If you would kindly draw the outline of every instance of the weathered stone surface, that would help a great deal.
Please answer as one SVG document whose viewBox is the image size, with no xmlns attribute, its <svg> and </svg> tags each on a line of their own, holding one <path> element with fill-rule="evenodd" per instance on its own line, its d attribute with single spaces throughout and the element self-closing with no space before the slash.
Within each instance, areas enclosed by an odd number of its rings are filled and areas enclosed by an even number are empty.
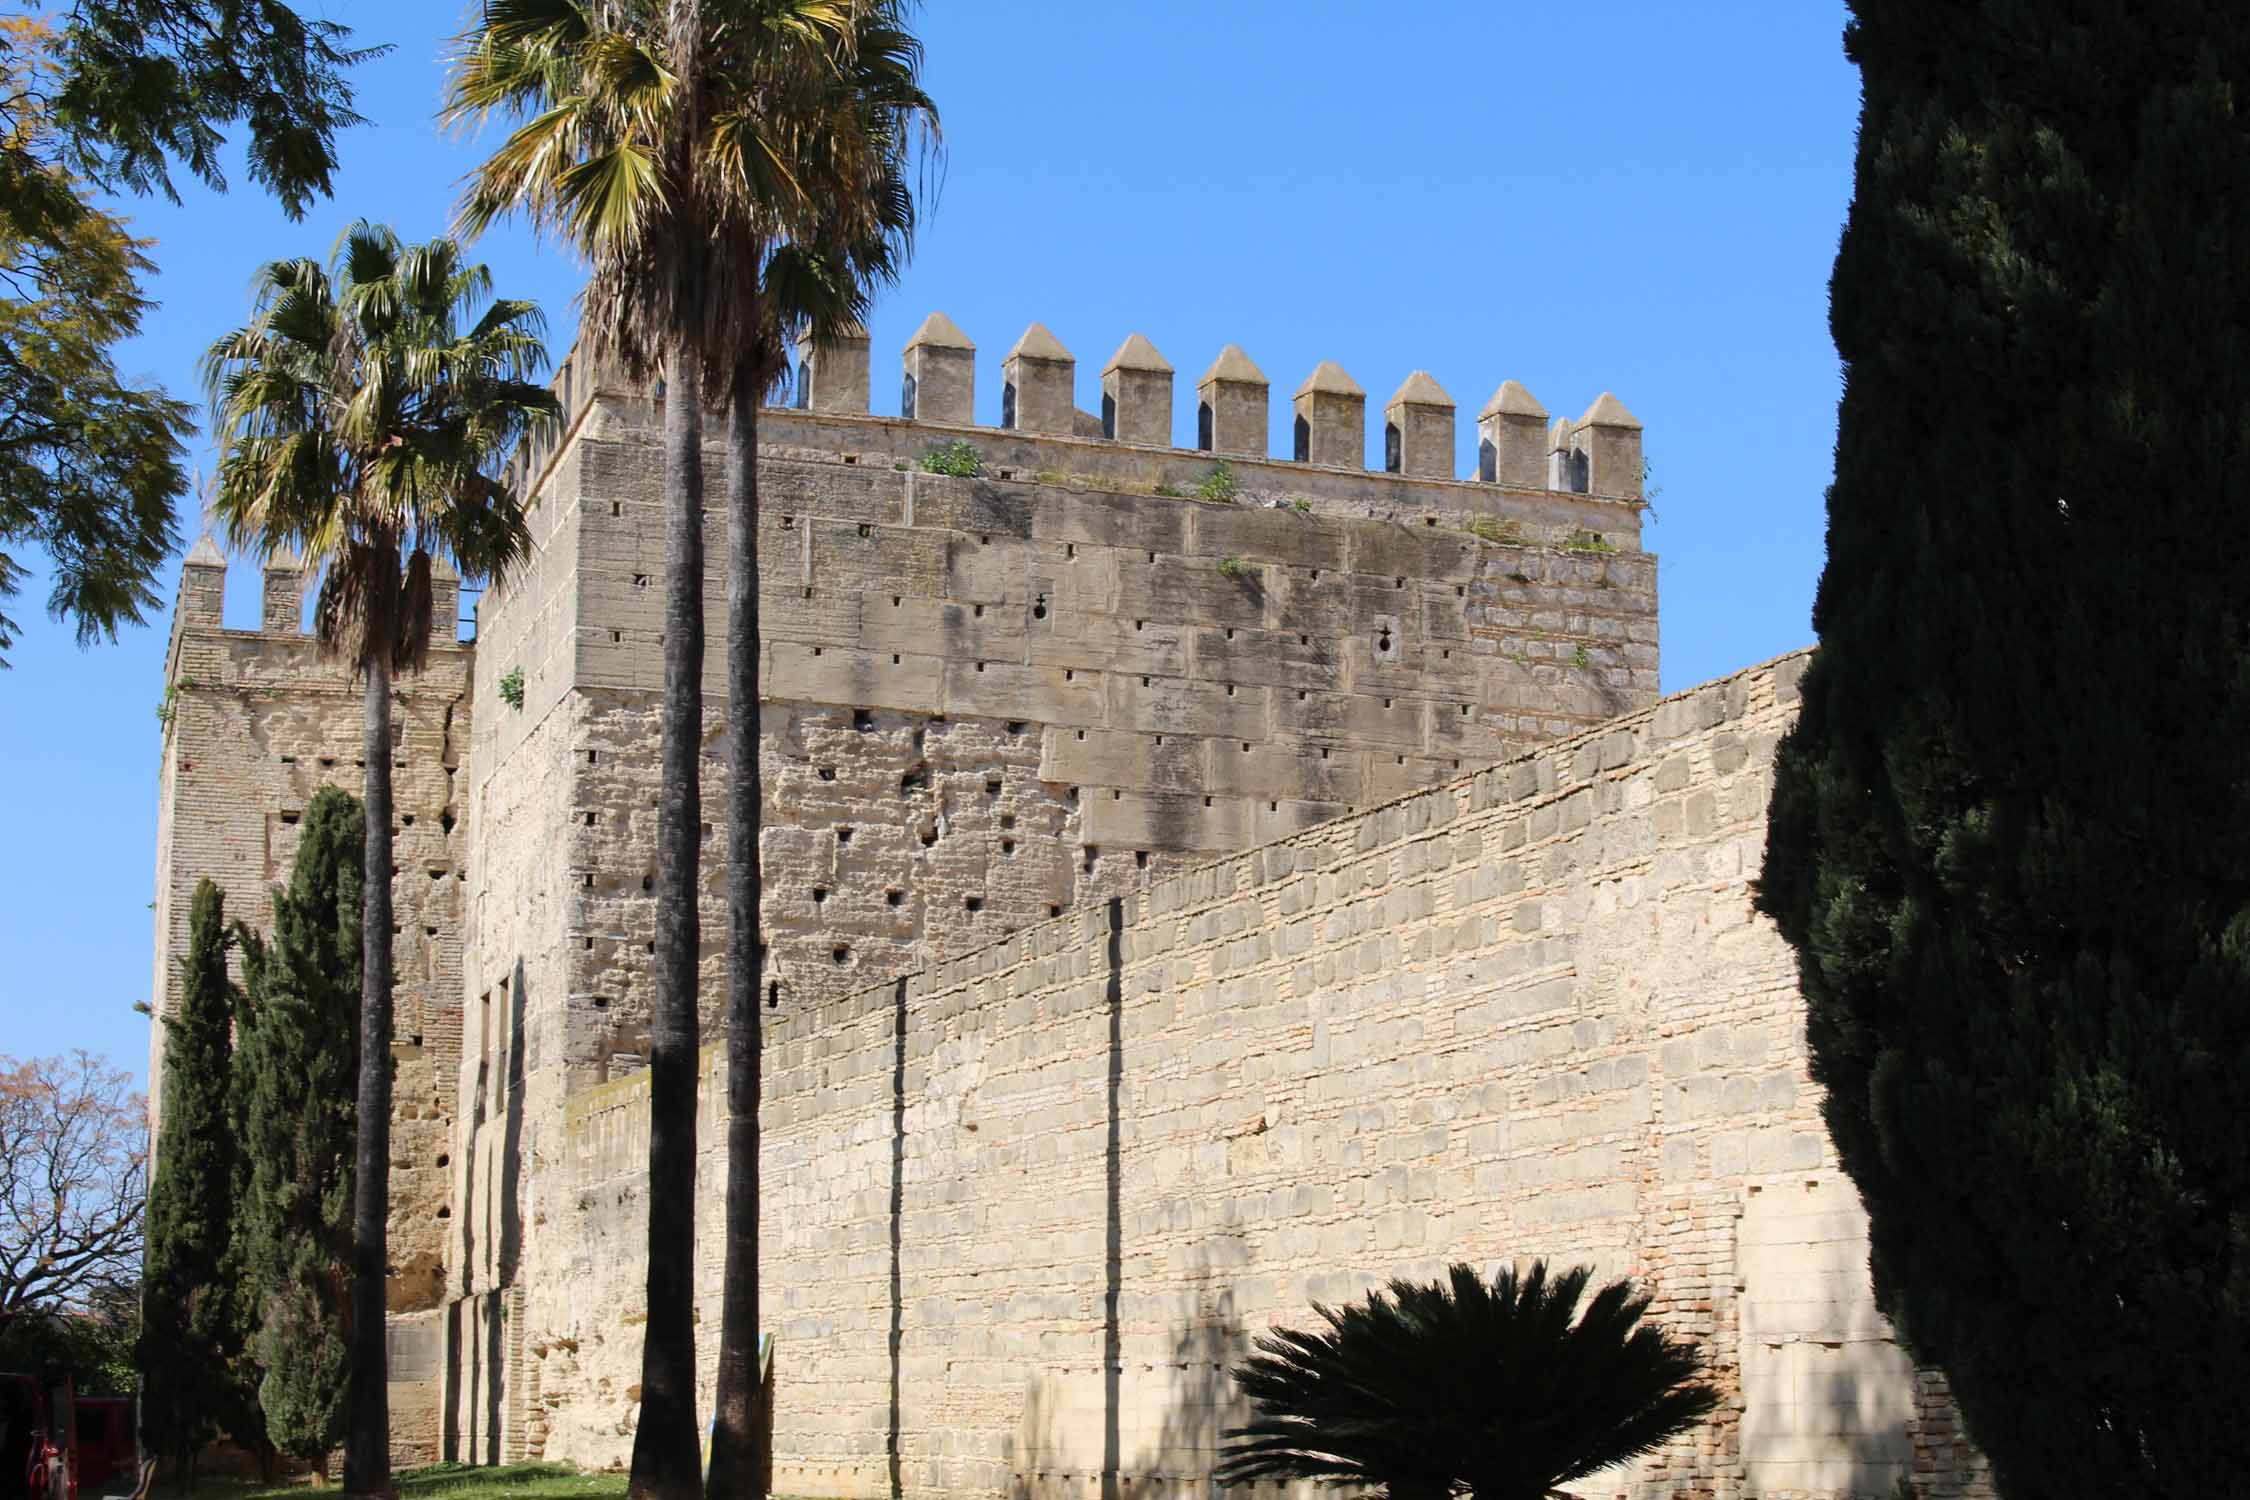
<svg viewBox="0 0 2250 1500">
<path fill-rule="evenodd" d="M 1122 1471 L 1171 1490 L 1204 1484 L 1217 1430 L 1241 1416 L 1221 1371 L 1260 1329 L 1388 1278 L 1538 1254 L 1647 1278 L 1658 1318 L 1704 1343 L 1729 1397 L 1714 1425 L 1617 1479 L 1623 1494 L 1870 1495 L 1910 1476 L 1922 1494 L 1986 1493 L 1939 1379 L 1914 1369 L 1875 1310 L 1865 1276 L 1865 1221 L 1822 1133 L 1789 950 L 1750 908 L 1770 762 L 1736 753 L 1787 725 L 1794 658 L 1703 691 L 1726 715 L 1658 748 L 1652 728 L 1669 703 L 1386 806 L 1283 833 L 1280 844 L 1184 869 L 898 981 L 778 1015 L 768 1033 L 766 1317 L 779 1345 L 777 1485 L 794 1493 L 887 1494 L 892 1440 L 911 1494 L 1081 1496 L 1098 1490 L 1113 1399 Z M 561 1125 L 573 1202 L 558 1226 L 564 1244 L 606 1247 L 536 1287 L 529 1312 L 570 1395 L 554 1403 L 547 1451 L 586 1463 L 623 1455 L 638 1266 L 630 1251 L 645 1153 L 645 1095 L 639 1080 L 575 1095 Z M 1049 732 L 1048 752 L 1119 780 L 1178 782 L 1175 742 Z M 1131 838 L 1166 818 L 1226 822 L 1228 799 L 1154 789 L 1104 794 L 1086 816 Z M 713 1083 L 700 1214 L 718 1223 L 724 1134 Z M 1318 779 L 1257 748 L 1236 775 Z M 1118 1377 L 1103 1380 L 1107 1285 L 1116 1286 Z"/>
<path fill-rule="evenodd" d="M 800 1494 L 888 1495 L 890 1389 L 900 1391 L 901 1484 L 914 1493 L 1082 1496 L 1099 1490 L 1105 1247 L 1116 1234 L 1124 1465 L 1136 1482 L 1199 1486 L 1245 1332 L 1388 1273 L 1535 1250 L 1649 1274 L 1665 1315 L 1715 1344 L 1743 1415 L 1634 1485 L 1836 1493 L 1829 1448 L 1791 1446 L 1831 1410 L 1803 1392 L 1839 1368 L 1876 1383 L 1853 1484 L 1885 1489 L 1902 1417 L 1922 1476 L 1966 1471 L 1943 1396 L 1853 1311 L 1861 1230 L 1823 1209 L 1818 1255 L 1738 1288 L 1738 1262 L 1781 1256 L 1802 1216 L 1755 1217 L 1757 1195 L 1837 1185 L 1811 1099 L 1787 954 L 1747 912 L 1773 745 L 1796 700 L 1793 660 L 1657 705 L 1655 576 L 1630 499 L 1266 460 L 1264 376 L 1231 347 L 1204 377 L 1238 503 L 1189 500 L 1214 471 L 1150 424 L 1103 440 L 1075 413 L 1053 433 L 969 429 L 975 350 L 940 316 L 908 350 L 926 402 L 918 423 L 829 408 L 816 366 L 809 411 L 764 413 L 760 535 L 767 972 L 775 984 L 767 1101 L 768 1326 L 780 1332 L 780 1485 Z M 663 539 L 655 406 L 573 356 L 558 375 L 570 425 L 510 467 L 539 496 L 529 565 L 480 604 L 478 646 L 444 653 L 453 697 L 402 702 L 401 812 L 435 808 L 440 845 L 400 861 L 427 950 L 429 1081 L 426 1099 L 402 1049 L 394 1376 L 402 1458 L 622 1460 L 636 1413 Z M 159 853 L 159 949 L 168 965 L 198 872 L 253 889 L 280 867 L 267 817 L 295 787 L 257 758 L 288 742 L 356 744 L 357 699 L 292 631 L 225 632 L 217 554 L 184 572 Z M 725 983 L 724 659 L 715 639 L 706 663 L 703 1021 L 716 1038 Z M 703 1107 L 700 1349 L 715 1337 L 722 1095 Z M 1839 1336 L 1845 1364 L 1767 1359 L 1743 1342 L 1768 1305 L 1798 1340 Z M 964 435 L 981 451 L 975 479 L 922 472 L 930 447 Z M 1129 340 L 1106 376 L 1167 377 L 1161 357 Z M 711 507 L 706 551 L 725 557 L 725 511 Z M 706 609 L 722 620 L 726 580 L 712 567 Z M 1114 1108 L 1118 1219 L 1108 1219 Z M 1016 373 L 1054 358 L 1027 340 Z"/>
</svg>

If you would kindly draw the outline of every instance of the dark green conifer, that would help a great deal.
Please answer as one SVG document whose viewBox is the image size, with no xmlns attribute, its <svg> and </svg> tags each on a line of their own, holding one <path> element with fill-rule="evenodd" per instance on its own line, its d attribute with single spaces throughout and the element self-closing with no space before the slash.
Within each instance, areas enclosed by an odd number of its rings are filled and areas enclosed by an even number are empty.
<svg viewBox="0 0 2250 1500">
<path fill-rule="evenodd" d="M 237 929 L 244 948 L 249 1020 L 241 1039 L 243 1145 L 250 1167 L 242 1224 L 245 1279 L 257 1320 L 250 1350 L 263 1372 L 259 1395 L 270 1442 L 303 1461 L 321 1463 L 342 1439 L 348 1376 L 347 1308 L 352 1254 L 351 1214 L 359 999 L 363 815 L 359 802 L 339 789 L 323 788 L 306 805 L 290 887 L 275 892 L 271 942 Z"/>
<path fill-rule="evenodd" d="M 232 1248 L 238 1155 L 230 1108 L 236 988 L 228 976 L 224 895 L 216 884 L 205 878 L 194 891 L 178 1011 L 164 1020 L 163 1107 L 148 1200 L 145 1247 L 145 1314 L 139 1349 L 144 1440 L 154 1452 L 186 1462 L 223 1428 L 234 1430 L 241 1420 L 229 1396 L 238 1379 L 243 1337 L 235 1291 L 226 1274 Z"/>
<path fill-rule="evenodd" d="M 1847 45 L 1865 80 L 1855 197 L 1834 273 L 1832 323 L 1846 372 L 1817 625 L 1821 646 L 1779 763 L 1761 904 L 1799 951 L 1814 1062 L 1839 1153 L 1870 1209 L 1877 1291 L 1916 1353 L 1944 1368 L 2006 1494 L 2201 1496 L 2240 1490 L 2239 1392 L 2250 1388 L 2250 910 L 2250 453 L 2250 9 L 2194 0 L 1856 0 Z"/>
</svg>

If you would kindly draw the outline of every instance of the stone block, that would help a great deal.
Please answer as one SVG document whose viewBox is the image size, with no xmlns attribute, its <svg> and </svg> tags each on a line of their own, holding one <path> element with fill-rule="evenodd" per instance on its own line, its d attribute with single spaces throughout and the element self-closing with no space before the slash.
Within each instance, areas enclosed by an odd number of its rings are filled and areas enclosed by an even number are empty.
<svg viewBox="0 0 2250 1500">
<path fill-rule="evenodd" d="M 1426 743 L 1426 703 L 1416 699 L 1337 692 L 1292 692 L 1281 689 L 1274 694 L 1273 723 L 1276 735 L 1305 744 L 1373 748 L 1420 752 Z"/>
<path fill-rule="evenodd" d="M 1044 781 L 1079 784 L 1085 787 L 1188 794 L 1200 791 L 1204 785 L 1204 741 L 1192 737 L 1154 735 L 1102 729 L 1077 730 L 1050 725 L 1043 733 L 1038 775 Z"/>
</svg>

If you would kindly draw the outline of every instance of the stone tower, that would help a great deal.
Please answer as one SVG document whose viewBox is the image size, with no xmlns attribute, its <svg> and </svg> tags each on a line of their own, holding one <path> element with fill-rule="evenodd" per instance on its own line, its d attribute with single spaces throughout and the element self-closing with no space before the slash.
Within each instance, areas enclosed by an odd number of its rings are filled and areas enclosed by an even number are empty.
<svg viewBox="0 0 2250 1500">
<path fill-rule="evenodd" d="M 765 927 L 776 1011 L 808 1015 L 893 977 L 1104 904 L 1209 861 L 1429 787 L 1653 702 L 1658 682 L 1655 560 L 1641 551 L 1638 495 L 1531 483 L 1513 462 L 1494 480 L 1454 479 L 1452 400 L 1424 373 L 1409 378 L 1384 415 L 1402 434 L 1396 473 L 1365 468 L 1364 395 L 1326 362 L 1300 392 L 1308 461 L 1266 457 L 1266 380 L 1242 349 L 1225 347 L 1197 386 L 1200 449 L 1172 448 L 1172 366 L 1144 336 L 1130 336 L 1100 373 L 1101 416 L 1077 408 L 1075 360 L 1054 332 L 1032 323 L 997 372 L 1005 426 L 974 426 L 977 346 L 946 316 L 933 313 L 902 353 L 902 416 L 872 414 L 865 332 L 845 329 L 798 350 L 793 407 L 761 414 Z M 576 1203 L 566 1121 L 636 1081 L 646 1061 L 663 581 L 658 398 L 574 356 L 556 374 L 566 427 L 511 467 L 534 503 L 532 559 L 475 606 L 475 643 L 443 647 L 429 675 L 400 684 L 400 1075 L 392 1271 L 399 1456 L 498 1459 L 547 1449 L 538 1329 L 559 1326 L 540 1294 L 601 1245 L 532 1232 Z M 217 877 L 245 917 L 286 867 L 292 815 L 312 785 L 356 781 L 357 690 L 300 632 L 302 569 L 276 558 L 256 632 L 223 627 L 223 559 L 197 551 L 186 572 L 170 667 L 158 899 L 161 995 L 196 877 Z M 714 1036 L 724 991 L 723 828 L 704 841 L 705 1031 Z M 706 659 L 706 786 L 726 775 L 722 646 Z M 965 443 L 980 463 L 969 478 L 924 468 L 932 449 Z M 724 509 L 708 507 L 707 555 L 724 559 Z M 707 587 L 715 619 L 726 587 L 716 563 Z"/>
</svg>

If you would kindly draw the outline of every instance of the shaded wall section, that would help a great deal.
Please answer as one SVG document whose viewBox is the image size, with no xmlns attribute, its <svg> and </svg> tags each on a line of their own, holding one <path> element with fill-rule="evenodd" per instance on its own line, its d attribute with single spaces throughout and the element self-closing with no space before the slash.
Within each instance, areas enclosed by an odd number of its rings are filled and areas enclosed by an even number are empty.
<svg viewBox="0 0 2250 1500">
<path fill-rule="evenodd" d="M 1802 656 L 1767 664 L 1475 775 L 1147 885 L 908 978 L 773 1020 L 766 1077 L 765 1323 L 777 1336 L 776 1488 L 800 1495 L 1100 1496 L 1201 1491 L 1231 1406 L 1225 1370 L 1255 1331 L 1389 1278 L 1539 1254 L 1648 1278 L 1658 1318 L 1706 1343 L 1728 1398 L 1715 1422 L 1616 1481 L 1620 1494 L 1887 1495 L 1909 1473 L 1922 1495 L 1975 1494 L 1984 1484 L 1936 1377 L 1912 1369 L 1866 1294 L 1864 1221 L 1819 1123 L 1790 951 L 1751 909 L 1775 744 L 1794 714 Z M 526 1341 L 546 1414 L 547 1456 L 620 1462 L 636 1412 L 646 1082 L 629 1078 L 568 1100 L 551 1233 L 577 1248 L 566 1271 L 529 1287 Z M 706 1073 L 700 1215 L 704 1363 L 716 1332 L 724 1094 Z"/>
</svg>

